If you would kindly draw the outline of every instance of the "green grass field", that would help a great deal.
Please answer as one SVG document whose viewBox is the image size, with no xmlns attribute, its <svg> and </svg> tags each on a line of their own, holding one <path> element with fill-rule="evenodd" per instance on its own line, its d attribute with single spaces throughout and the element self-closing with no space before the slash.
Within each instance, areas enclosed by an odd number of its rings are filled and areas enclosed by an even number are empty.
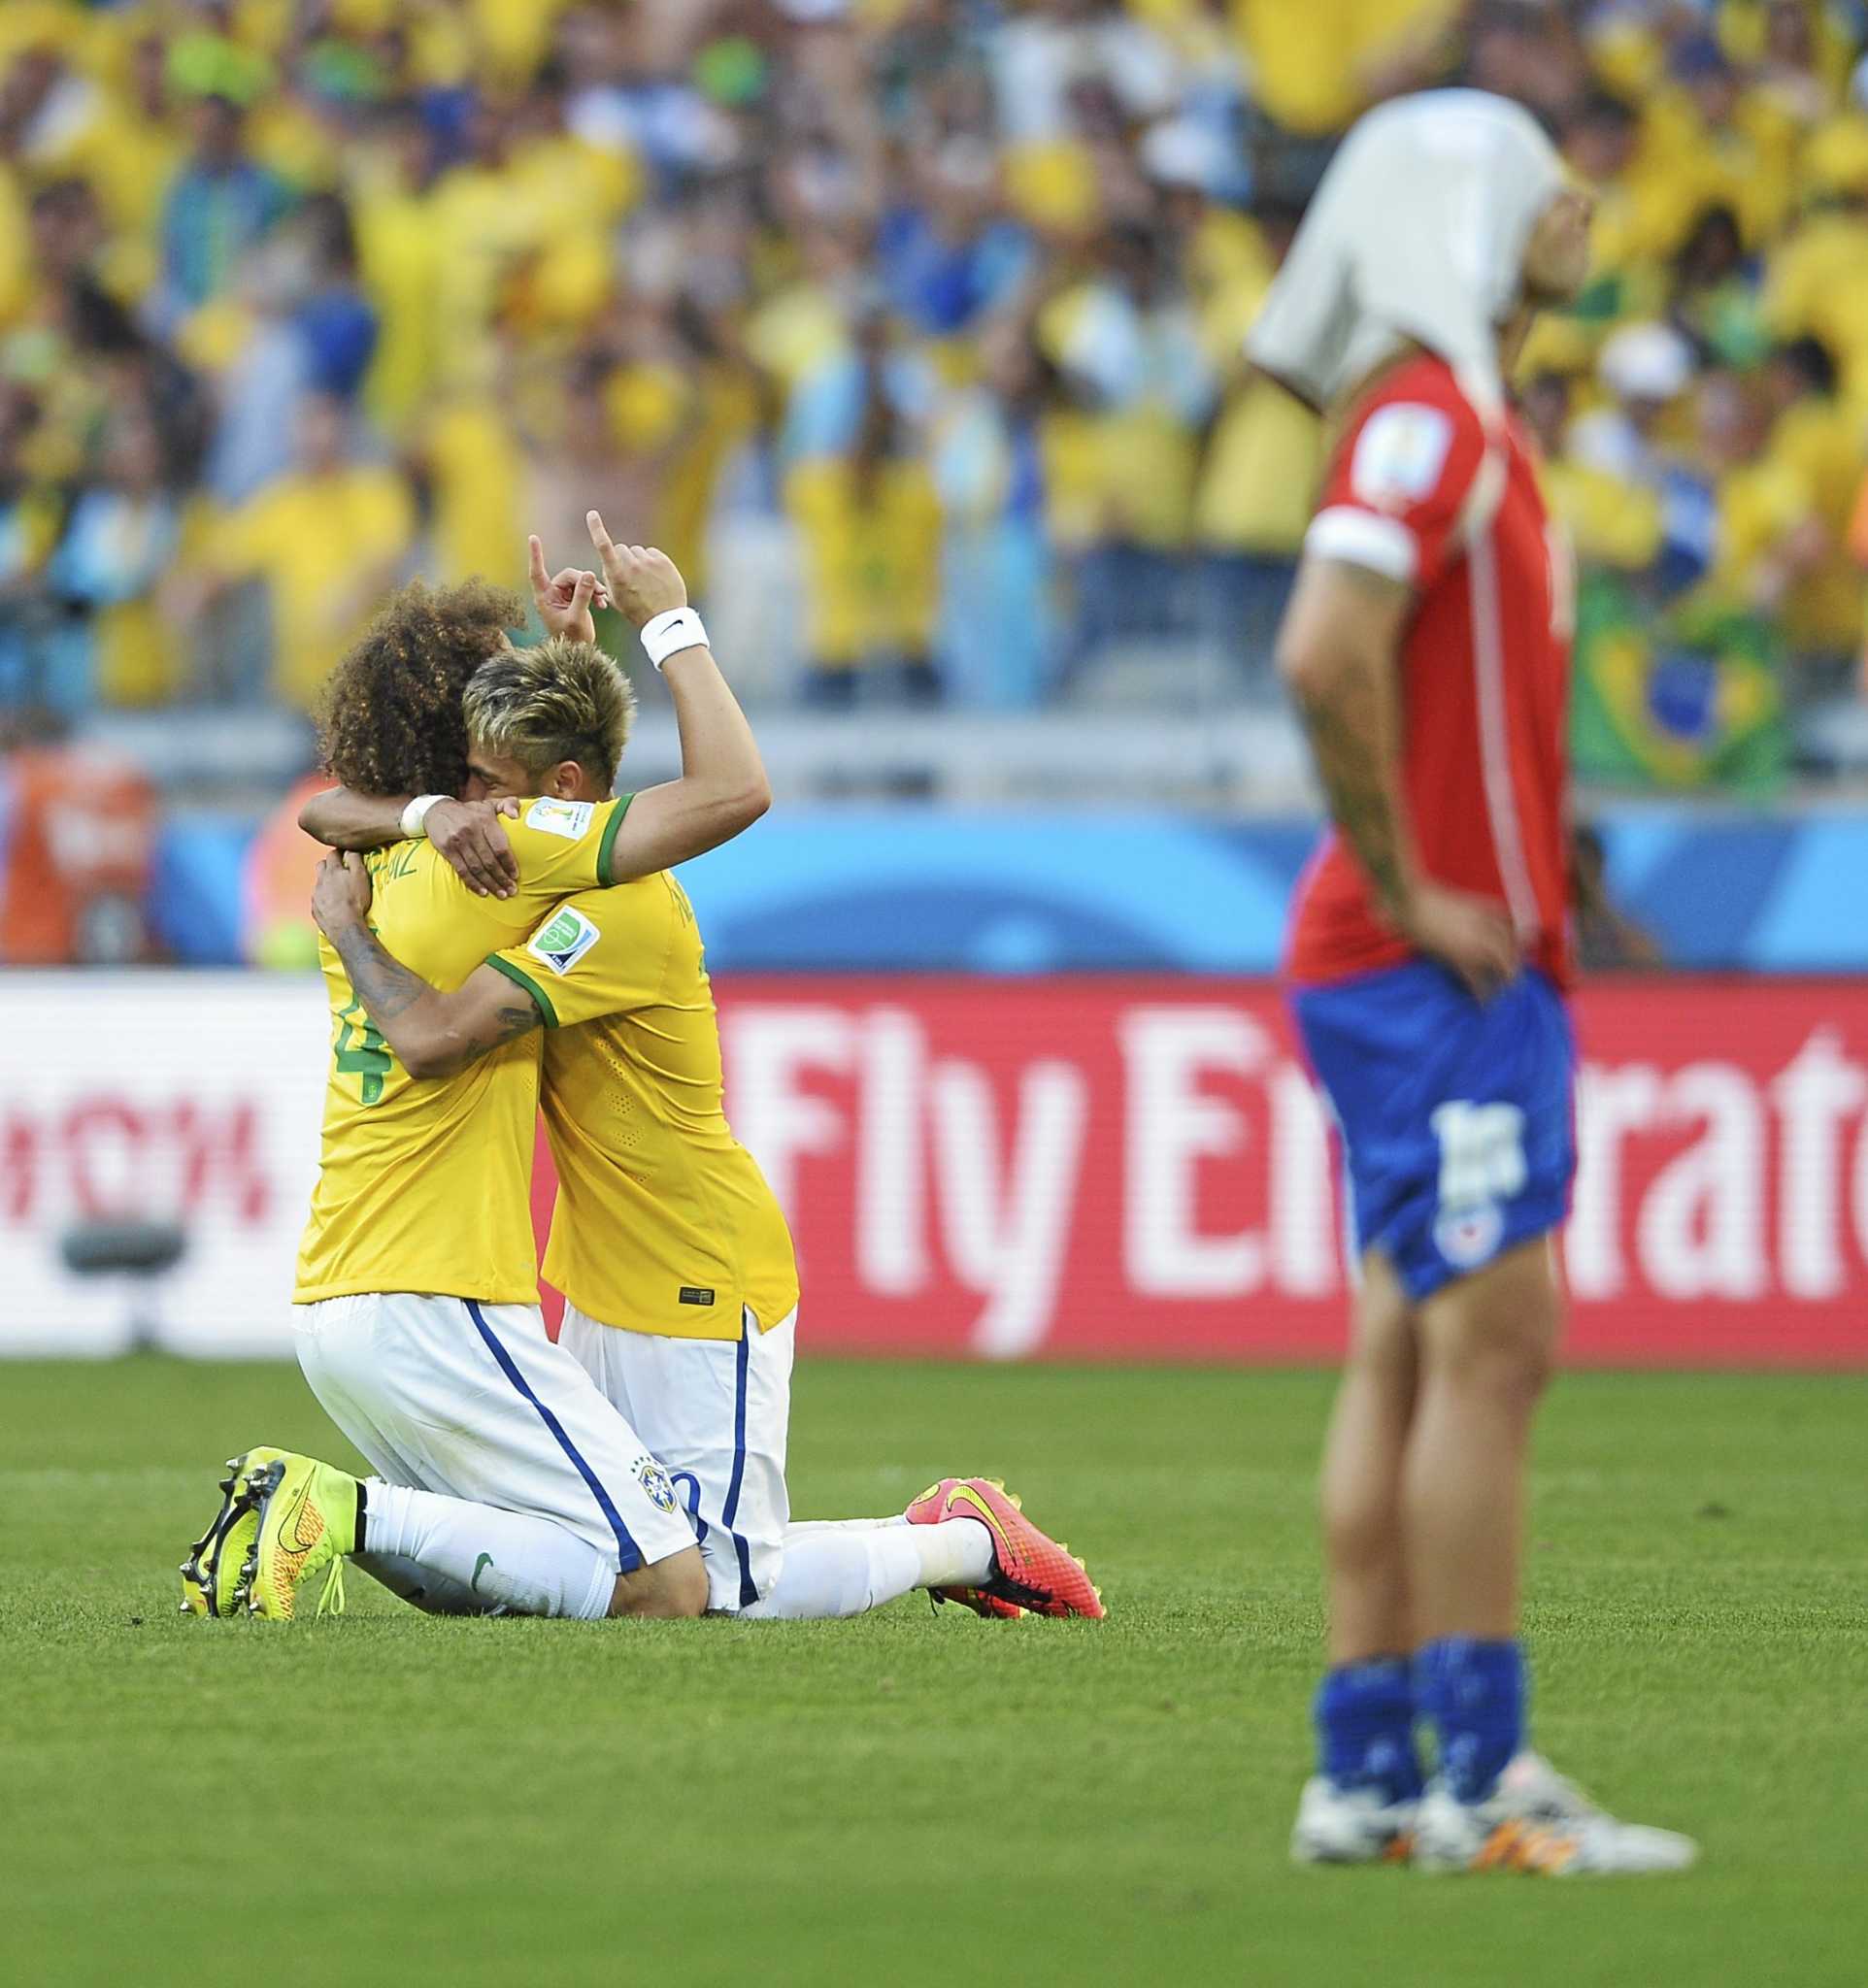
<svg viewBox="0 0 1868 1988">
<path fill-rule="evenodd" d="M 1107 1624 L 987 1624 L 916 1597 L 850 1624 L 440 1622 L 414 1615 L 354 1575 L 348 1616 L 283 1627 L 180 1618 L 174 1566 L 209 1509 L 219 1459 L 260 1439 L 348 1455 L 290 1367 L 197 1366 L 146 1357 L 105 1366 L 0 1364 L 0 1980 L 141 1988 L 232 1977 L 281 1984 L 608 1984 L 1024 1982 L 1314 1984 L 1863 1984 L 1868 1970 L 1868 1380 L 1570 1376 L 1553 1395 L 1541 1438 L 1530 1584 L 1541 1744 L 1612 1805 L 1702 1837 L 1707 1860 L 1689 1876 L 1620 1885 L 1290 1871 L 1283 1843 L 1309 1754 L 1306 1714 L 1320 1629 L 1309 1485 L 1329 1382 L 1317 1375 L 805 1365 L 792 1429 L 794 1508 L 805 1517 L 891 1509 L 946 1469 L 1001 1471 L 1088 1559 L 1112 1605 Z"/>
</svg>

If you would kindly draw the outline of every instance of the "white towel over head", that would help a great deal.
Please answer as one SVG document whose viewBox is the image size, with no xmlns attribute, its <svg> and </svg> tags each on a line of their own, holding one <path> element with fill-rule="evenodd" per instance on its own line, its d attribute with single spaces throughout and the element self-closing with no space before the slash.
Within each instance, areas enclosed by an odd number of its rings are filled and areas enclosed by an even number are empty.
<svg viewBox="0 0 1868 1988">
<path fill-rule="evenodd" d="M 1496 334 L 1520 296 L 1524 251 L 1536 221 L 1565 185 L 1562 160 L 1535 117 L 1520 105 L 1485 91 L 1449 88 L 1398 98 L 1370 112 L 1350 131 L 1326 171 L 1246 346 L 1251 360 L 1309 404 L 1324 409 L 1409 340 L 1436 353 L 1452 365 L 1470 398 L 1487 414 L 1503 405 Z"/>
</svg>

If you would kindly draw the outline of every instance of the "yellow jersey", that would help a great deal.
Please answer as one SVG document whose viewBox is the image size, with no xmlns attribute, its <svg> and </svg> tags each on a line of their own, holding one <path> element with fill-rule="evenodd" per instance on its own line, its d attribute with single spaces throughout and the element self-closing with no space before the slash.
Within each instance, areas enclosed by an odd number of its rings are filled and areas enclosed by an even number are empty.
<svg viewBox="0 0 1868 1988">
<path fill-rule="evenodd" d="M 449 1078 L 412 1080 L 370 1021 L 332 947 L 322 942 L 319 954 L 334 1021 L 320 1172 L 300 1251 L 294 1303 L 358 1293 L 410 1292 L 516 1304 L 538 1303 L 536 1248 L 528 1194 L 537 1112 L 539 1051 L 535 1035 L 495 1049 Z M 474 896 L 427 842 L 401 842 L 367 857 L 374 888 L 371 928 L 400 962 L 447 991 L 459 986 L 493 949 L 517 941 L 555 900 L 609 881 L 613 845 L 628 804 L 627 798 L 599 805 L 545 799 L 528 802 L 518 820 L 503 820 L 520 868 L 517 893 L 506 900 Z"/>
<path fill-rule="evenodd" d="M 717 1017 L 694 913 L 678 880 L 663 872 L 567 901 L 524 944 L 508 946 L 487 961 L 532 995 L 545 1021 L 543 1110 L 560 1183 L 544 1274 L 583 1313 L 614 1327 L 670 1337 L 738 1341 L 747 1313 L 765 1331 L 791 1314 L 799 1287 L 791 1240 L 777 1201 L 750 1153 L 734 1140 L 722 1109 L 722 1068 Z"/>
</svg>

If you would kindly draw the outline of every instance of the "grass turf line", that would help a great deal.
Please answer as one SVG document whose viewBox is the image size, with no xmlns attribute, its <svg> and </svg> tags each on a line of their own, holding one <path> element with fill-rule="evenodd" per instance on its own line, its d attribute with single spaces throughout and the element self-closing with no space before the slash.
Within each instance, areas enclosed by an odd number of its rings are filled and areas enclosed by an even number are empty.
<svg viewBox="0 0 1868 1988">
<path fill-rule="evenodd" d="M 213 1507 L 220 1459 L 259 1440 L 352 1461 L 289 1366 L 210 1366 L 144 1357 L 100 1366 L 0 1363 L 0 1975 L 13 1982 L 166 1987 L 251 1962 L 271 1984 L 607 1984 L 1028 1982 L 1524 1984 L 1836 1988 L 1868 1980 L 1868 1541 L 1863 1378 L 1568 1376 L 1553 1394 L 1540 1439 L 1529 1585 L 1539 1742 L 1614 1806 L 1701 1836 L 1708 1861 L 1685 1878 L 1598 1885 L 1289 1871 L 1284 1841 L 1303 1773 L 1320 1621 L 1310 1485 L 1330 1382 L 1324 1375 L 806 1364 L 799 1376 L 791 1453 L 799 1517 L 887 1511 L 947 1471 L 1000 1473 L 1086 1557 L 1113 1608 L 1107 1624 L 986 1624 L 917 1598 L 842 1625 L 453 1623 L 420 1618 L 355 1574 L 341 1621 L 209 1624 L 177 1615 L 174 1566 Z"/>
</svg>

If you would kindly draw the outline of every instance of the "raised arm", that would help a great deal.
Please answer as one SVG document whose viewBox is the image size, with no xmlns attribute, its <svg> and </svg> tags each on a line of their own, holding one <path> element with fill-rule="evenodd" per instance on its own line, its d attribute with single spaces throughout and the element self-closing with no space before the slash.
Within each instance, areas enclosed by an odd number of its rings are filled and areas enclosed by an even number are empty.
<svg viewBox="0 0 1868 1988">
<path fill-rule="evenodd" d="M 1491 904 L 1433 882 L 1420 871 L 1400 790 L 1399 651 L 1412 598 L 1407 585 L 1345 560 L 1305 556 L 1278 643 L 1278 666 L 1299 708 L 1335 825 L 1368 877 L 1385 914 L 1419 950 L 1444 961 L 1482 999 L 1510 978 L 1517 969 L 1517 944 L 1508 921 Z"/>
<path fill-rule="evenodd" d="M 613 848 L 611 874 L 619 880 L 648 875 L 689 859 L 731 839 L 760 817 L 770 806 L 770 788 L 751 728 L 707 645 L 700 642 L 666 657 L 661 670 L 675 707 L 682 752 L 682 777 L 636 794 Z M 659 614 L 686 606 L 685 584 L 672 561 L 653 547 L 615 545 L 598 513 L 586 515 L 612 602 L 639 631 Z"/>
<path fill-rule="evenodd" d="M 423 811 L 418 832 L 425 836 L 477 895 L 514 896 L 519 871 L 509 837 L 495 827 L 496 815 L 517 816 L 520 803 L 515 798 L 471 803 L 442 796 Z M 300 811 L 299 826 L 316 840 L 333 848 L 363 850 L 384 846 L 410 836 L 404 818 L 414 795 L 372 796 L 337 785 L 312 797 Z M 575 568 L 549 574 L 539 537 L 528 539 L 528 577 L 538 613 L 547 632 L 595 641 L 590 609 L 610 604 L 596 574 Z"/>
<path fill-rule="evenodd" d="M 473 1060 L 542 1024 L 538 1005 L 492 967 L 481 966 L 458 990 L 445 994 L 393 958 L 367 926 L 373 887 L 360 856 L 348 852 L 326 858 L 318 866 L 312 898 L 315 918 L 342 960 L 351 985 L 383 1038 L 413 1078 L 449 1076 Z"/>
</svg>

